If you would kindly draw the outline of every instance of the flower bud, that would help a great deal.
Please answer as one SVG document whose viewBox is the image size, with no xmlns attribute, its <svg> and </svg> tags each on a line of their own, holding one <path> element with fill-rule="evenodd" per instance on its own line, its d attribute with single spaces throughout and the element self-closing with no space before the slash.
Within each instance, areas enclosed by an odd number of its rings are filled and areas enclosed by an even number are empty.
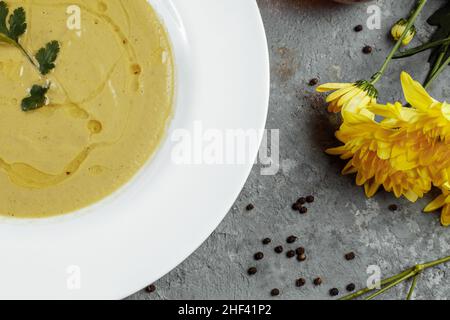
<svg viewBox="0 0 450 320">
<path fill-rule="evenodd" d="M 391 32 L 392 37 L 397 41 L 401 38 L 405 31 L 408 23 L 405 19 L 401 19 L 392 27 Z M 401 43 L 405 46 L 409 44 L 413 39 L 416 34 L 416 29 L 413 25 Z"/>
</svg>

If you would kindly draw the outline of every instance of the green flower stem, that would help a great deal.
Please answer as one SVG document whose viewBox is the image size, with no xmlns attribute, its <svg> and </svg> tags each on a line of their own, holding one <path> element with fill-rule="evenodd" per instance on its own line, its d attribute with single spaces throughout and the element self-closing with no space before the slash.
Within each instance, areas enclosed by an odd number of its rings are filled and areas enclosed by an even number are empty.
<svg viewBox="0 0 450 320">
<path fill-rule="evenodd" d="M 396 286 L 402 282 L 414 276 L 414 271 L 411 271 L 405 275 L 397 280 L 389 284 L 385 287 L 381 289 L 373 294 L 365 298 L 365 300 L 371 300 L 376 297 L 387 291 Z"/>
<path fill-rule="evenodd" d="M 425 51 L 443 45 L 447 45 L 447 47 L 450 43 L 450 37 L 446 38 L 438 41 L 432 42 L 404 51 L 397 54 L 393 56 L 393 59 L 397 59 L 409 57 L 414 55 Z"/>
<path fill-rule="evenodd" d="M 450 256 L 448 256 L 440 259 L 425 263 L 421 265 L 418 265 L 423 267 L 423 270 L 430 268 L 446 263 L 450 261 Z"/>
<path fill-rule="evenodd" d="M 428 269 L 445 263 L 450 262 L 450 256 L 448 256 L 443 258 L 422 264 L 419 264 L 400 273 L 394 276 L 381 281 L 381 285 L 383 288 L 377 291 L 368 297 L 366 298 L 369 300 L 374 298 L 379 295 L 396 286 L 402 282 L 413 277 L 415 277 L 424 271 Z M 375 290 L 370 288 L 365 288 L 357 292 L 346 296 L 339 300 L 351 300 L 362 296 Z M 416 287 L 417 279 L 413 281 L 413 286 L 412 291 Z M 412 296 L 412 292 L 410 289 L 410 293 Z"/>
<path fill-rule="evenodd" d="M 358 291 L 352 294 L 346 296 L 340 299 L 341 300 L 350 300 L 354 299 L 371 292 L 377 289 L 375 288 L 365 288 L 363 289 Z M 380 282 L 381 287 L 399 279 L 408 274 L 414 269 L 410 268 L 392 277 L 385 279 Z"/>
<path fill-rule="evenodd" d="M 435 72 L 431 74 L 431 77 L 425 81 L 424 88 L 427 89 L 429 88 L 433 81 L 437 79 L 439 75 L 443 72 L 450 63 L 450 56 L 449 58 L 439 65 L 437 64 L 435 65 L 439 66 Z"/>
<path fill-rule="evenodd" d="M 449 47 L 448 43 L 447 45 L 443 46 L 440 50 L 438 57 L 433 67 L 429 76 L 433 75 L 439 68 L 441 65 Z"/>
<path fill-rule="evenodd" d="M 404 39 L 408 34 L 408 33 L 413 26 L 417 18 L 423 9 L 427 2 L 427 0 L 419 0 L 416 8 L 413 12 L 409 18 L 404 32 L 386 59 L 380 70 L 373 76 L 371 80 L 371 84 L 376 84 L 381 78 L 383 76 L 395 54 L 397 53 L 401 46 Z"/>
<path fill-rule="evenodd" d="M 39 71 L 39 67 L 33 59 L 23 47 L 21 44 L 17 43 L 15 43 L 15 45 L 23 54 L 35 68 Z"/>
<path fill-rule="evenodd" d="M 411 300 L 414 290 L 416 286 L 419 274 L 418 274 L 413 277 L 413 281 L 411 285 L 410 289 L 407 296 L 407 300 Z"/>
</svg>

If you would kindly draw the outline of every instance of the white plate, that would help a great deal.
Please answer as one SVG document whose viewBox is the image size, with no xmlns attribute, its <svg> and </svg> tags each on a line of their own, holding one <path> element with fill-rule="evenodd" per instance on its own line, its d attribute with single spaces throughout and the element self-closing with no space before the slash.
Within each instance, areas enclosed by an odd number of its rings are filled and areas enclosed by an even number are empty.
<svg viewBox="0 0 450 320">
<path fill-rule="evenodd" d="M 74 214 L 45 220 L 25 220 L 1 219 L 0 224 L 0 298 L 57 298 L 62 299 L 99 298 L 114 299 L 126 297 L 163 276 L 190 255 L 216 228 L 237 197 L 252 167 L 251 160 L 242 165 L 176 165 L 170 156 L 173 146 L 170 137 L 172 132 L 179 128 L 194 129 L 194 123 L 199 120 L 205 129 L 263 129 L 266 121 L 269 90 L 269 62 L 267 45 L 262 21 L 255 0 L 150 0 L 166 24 L 173 43 L 177 68 L 177 101 L 176 112 L 167 138 L 158 153 L 130 184 L 112 196 L 98 204 Z M 254 143 L 249 150 L 251 157 L 256 158 L 258 146 Z"/>
</svg>

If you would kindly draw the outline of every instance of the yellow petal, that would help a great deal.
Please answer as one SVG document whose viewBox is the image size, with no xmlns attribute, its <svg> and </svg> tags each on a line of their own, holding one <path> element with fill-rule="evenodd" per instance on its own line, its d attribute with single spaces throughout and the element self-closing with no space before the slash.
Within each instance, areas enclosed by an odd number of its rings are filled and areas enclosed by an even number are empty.
<svg viewBox="0 0 450 320">
<path fill-rule="evenodd" d="M 439 196 L 430 203 L 425 207 L 424 212 L 431 212 L 435 211 L 445 205 L 446 196 L 442 194 Z"/>
<path fill-rule="evenodd" d="M 371 183 L 367 183 L 364 185 L 365 191 L 366 196 L 369 198 L 373 197 L 378 190 L 380 186 L 381 185 L 373 181 Z"/>
<path fill-rule="evenodd" d="M 332 155 L 340 155 L 344 154 L 347 150 L 346 150 L 345 146 L 339 146 L 341 147 L 330 148 L 325 151 L 327 154 Z"/>
<path fill-rule="evenodd" d="M 404 193 L 404 195 L 409 201 L 414 203 L 415 202 L 418 200 L 418 195 L 412 191 L 410 190 L 408 190 L 408 191 Z"/>
<path fill-rule="evenodd" d="M 442 114 L 446 119 L 450 121 L 450 104 L 449 104 L 445 102 L 442 105 L 441 110 Z"/>
<path fill-rule="evenodd" d="M 450 206 L 448 205 L 444 207 L 441 214 L 441 221 L 442 225 L 446 227 L 450 226 Z"/>
<path fill-rule="evenodd" d="M 344 88 L 343 88 L 336 91 L 332 93 L 326 98 L 326 102 L 328 102 L 328 103 L 332 101 L 337 100 L 336 102 L 338 105 L 342 105 L 339 100 L 340 100 L 340 98 L 353 90 L 354 90 L 354 87 L 352 86 Z"/>
<path fill-rule="evenodd" d="M 338 104 L 343 106 L 349 103 L 354 99 L 359 99 L 356 97 L 359 97 L 361 93 L 364 93 L 361 89 L 357 88 L 353 88 L 353 89 L 349 91 L 345 94 L 340 97 L 338 103 Z M 346 89 L 341 89 L 344 90 Z M 348 110 L 351 111 L 353 110 Z M 362 100 L 362 97 L 361 98 Z"/>
<path fill-rule="evenodd" d="M 393 109 L 393 105 L 388 104 L 388 105 L 377 104 L 373 104 L 369 106 L 368 109 L 369 110 L 377 115 L 387 118 L 397 118 L 398 116 L 397 110 L 394 107 Z"/>
<path fill-rule="evenodd" d="M 404 93 L 406 99 L 408 103 L 409 103 L 414 107 L 420 110 L 426 111 L 435 101 L 427 92 L 420 83 L 412 79 L 412 78 L 407 72 L 402 72 L 401 76 L 401 80 Z"/>
<path fill-rule="evenodd" d="M 335 90 L 349 87 L 353 86 L 353 83 L 328 83 L 326 84 L 321 85 L 315 90 L 318 92 L 326 92 Z"/>
</svg>

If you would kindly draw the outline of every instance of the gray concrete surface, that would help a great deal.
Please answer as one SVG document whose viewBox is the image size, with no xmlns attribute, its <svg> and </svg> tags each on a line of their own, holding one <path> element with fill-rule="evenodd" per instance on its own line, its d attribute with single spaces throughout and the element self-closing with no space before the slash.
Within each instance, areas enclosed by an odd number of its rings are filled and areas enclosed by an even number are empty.
<svg viewBox="0 0 450 320">
<path fill-rule="evenodd" d="M 271 57 L 272 89 L 267 129 L 280 129 L 281 147 L 281 170 L 276 176 L 261 176 L 256 165 L 240 196 L 224 221 L 203 246 L 177 268 L 156 283 L 157 291 L 151 294 L 141 291 L 129 299 L 270 299 L 270 289 L 277 287 L 283 292 L 277 299 L 329 299 L 328 291 L 332 286 L 343 290 L 350 281 L 362 287 L 367 279 L 366 269 L 370 265 L 379 265 L 384 275 L 396 273 L 410 265 L 450 254 L 450 230 L 440 226 L 437 214 L 427 215 L 420 212 L 430 197 L 413 204 L 381 192 L 374 199 L 366 200 L 362 189 L 355 186 L 353 179 L 340 176 L 341 162 L 324 154 L 324 148 L 338 144 L 333 136 L 335 118 L 327 114 L 322 97 L 306 84 L 311 78 L 318 77 L 323 81 L 347 81 L 369 77 L 382 62 L 392 43 L 386 34 L 398 17 L 408 14 L 413 0 L 375 1 L 382 9 L 382 29 L 357 33 L 351 31 L 356 24 L 365 23 L 367 4 L 347 6 L 335 4 L 327 0 L 258 0 L 267 31 Z M 383 102 L 400 98 L 398 79 L 400 70 L 406 70 L 420 79 L 425 75 L 424 55 L 409 60 L 394 62 L 379 87 Z M 415 299 L 446 299 L 450 297 L 450 265 L 427 271 L 421 278 L 415 295 Z M 286 247 L 285 238 L 292 234 L 299 235 L 298 245 L 306 246 L 308 258 L 304 263 L 273 254 L 273 245 L 282 244 Z M 289 208 L 297 196 L 311 193 L 317 196 L 307 215 L 300 216 Z M 419 33 L 415 43 L 425 40 L 429 27 L 424 25 L 424 18 L 445 0 L 431 0 L 428 8 L 418 23 Z M 450 98 L 448 83 L 450 74 L 449 70 L 432 90 L 438 99 Z M 405 298 L 407 291 L 405 285 L 382 297 L 390 299 Z M 251 256 L 260 249 L 267 255 L 262 262 L 255 262 Z M 361 54 L 361 48 L 367 44 L 376 47 L 372 55 Z M 294 282 L 297 277 L 305 277 L 307 285 L 300 289 L 295 287 Z M 247 267 L 258 265 L 259 273 L 252 277 L 246 275 Z M 342 256 L 349 251 L 355 251 L 358 257 L 349 263 Z M 319 275 L 325 281 L 321 287 L 314 287 L 310 282 Z M 265 248 L 260 244 L 263 237 L 272 237 L 273 243 Z M 394 213 L 387 209 L 393 202 L 402 209 Z M 250 212 L 244 211 L 247 203 L 255 203 L 256 209 Z"/>
</svg>

